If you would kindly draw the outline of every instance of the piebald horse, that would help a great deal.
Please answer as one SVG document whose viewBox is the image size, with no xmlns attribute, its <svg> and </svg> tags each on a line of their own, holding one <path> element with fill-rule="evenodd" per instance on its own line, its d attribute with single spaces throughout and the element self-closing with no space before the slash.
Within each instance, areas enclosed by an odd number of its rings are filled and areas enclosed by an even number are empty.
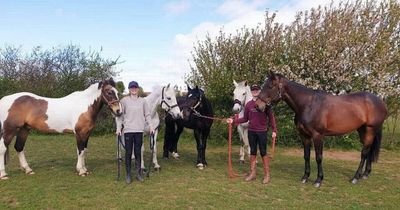
<svg viewBox="0 0 400 210">
<path fill-rule="evenodd" d="M 24 148 L 30 128 L 45 132 L 52 133 L 74 133 L 76 137 L 78 158 L 76 166 L 76 170 L 80 176 L 87 176 L 89 173 L 85 165 L 85 157 L 89 136 L 95 125 L 95 121 L 99 112 L 105 103 L 109 107 L 114 115 L 120 115 L 122 112 L 121 104 L 119 103 L 118 92 L 112 79 L 109 79 L 93 84 L 83 91 L 77 91 L 61 98 L 48 98 L 25 92 L 17 93 L 3 97 L 0 101 L 0 122 L 2 126 L 2 135 L 0 141 L 0 179 L 8 179 L 5 169 L 5 155 L 9 145 L 16 135 L 16 141 L 14 147 L 17 152 L 21 168 L 27 174 L 33 174 L 32 170 L 27 163 L 24 152 Z"/>
<path fill-rule="evenodd" d="M 234 112 L 239 114 L 239 118 L 244 116 L 244 109 L 247 103 L 253 99 L 250 88 L 246 81 L 239 82 L 233 81 L 235 88 L 233 92 L 234 105 L 232 109 L 233 111 Z M 248 123 L 246 122 L 247 123 L 242 123 L 237 126 L 237 131 L 238 131 L 241 142 L 239 158 L 240 163 L 244 163 L 245 161 L 245 154 L 246 152 L 249 158 L 250 156 L 250 150 L 248 136 Z"/>
<path fill-rule="evenodd" d="M 265 82 L 256 102 L 259 109 L 263 110 L 268 105 L 279 102 L 281 100 L 285 101 L 295 113 L 295 117 L 294 121 L 297 129 L 303 141 L 304 148 L 305 170 L 302 180 L 303 184 L 307 182 L 310 174 L 310 149 L 311 141 L 313 141 L 315 150 L 318 173 L 314 186 L 320 188 L 323 178 L 322 162 L 323 140 L 324 136 L 342 135 L 357 130 L 360 137 L 360 141 L 363 145 L 359 167 L 351 181 L 354 185 L 360 178 L 367 179 L 371 171 L 372 162 L 378 159 L 382 135 L 382 126 L 387 116 L 387 108 L 385 103 L 379 98 L 371 93 L 361 92 L 336 96 L 325 92 L 311 89 L 290 80 L 279 74 L 275 74 L 271 72 L 270 76 Z M 366 168 L 363 173 L 364 163 Z"/>
</svg>

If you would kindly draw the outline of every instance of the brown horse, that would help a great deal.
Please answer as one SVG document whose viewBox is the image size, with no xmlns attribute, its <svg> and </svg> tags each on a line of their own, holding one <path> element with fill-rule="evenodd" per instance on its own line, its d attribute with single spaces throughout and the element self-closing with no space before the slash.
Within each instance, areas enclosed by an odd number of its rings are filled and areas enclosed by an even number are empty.
<svg viewBox="0 0 400 210">
<path fill-rule="evenodd" d="M 354 185 L 361 177 L 365 179 L 370 175 L 372 162 L 377 161 L 379 153 L 382 134 L 382 125 L 387 116 L 387 108 L 385 104 L 381 99 L 374 95 L 366 92 L 361 92 L 337 96 L 321 91 L 311 89 L 289 80 L 281 75 L 275 74 L 271 72 L 271 76 L 265 81 L 258 99 L 256 103 L 259 109 L 264 110 L 266 105 L 279 102 L 281 100 L 285 101 L 295 113 L 295 117 L 294 121 L 297 129 L 303 141 L 304 148 L 305 170 L 302 180 L 303 184 L 307 182 L 310 174 L 310 152 L 311 140 L 314 143 L 318 173 L 314 186 L 319 188 L 323 179 L 322 160 L 323 142 L 322 140 L 324 136 L 342 135 L 357 130 L 363 147 L 361 153 L 361 160 L 358 168 L 351 181 Z M 366 160 L 364 174 L 362 172 Z"/>
<path fill-rule="evenodd" d="M 0 179 L 8 179 L 5 169 L 5 155 L 9 145 L 14 137 L 17 136 L 14 147 L 17 152 L 21 168 L 28 174 L 33 174 L 32 170 L 27 163 L 24 152 L 24 148 L 27 137 L 31 128 L 45 132 L 58 133 L 72 132 L 76 135 L 78 160 L 76 168 L 80 176 L 85 176 L 89 173 L 85 165 L 85 157 L 89 136 L 95 125 L 95 121 L 99 112 L 104 104 L 108 105 L 114 115 L 120 115 L 122 111 L 114 81 L 112 79 L 99 82 L 92 85 L 84 91 L 78 91 L 62 98 L 46 98 L 30 93 L 24 92 L 6 96 L 0 100 L 0 122 L 2 126 L 2 136 L 0 140 Z"/>
</svg>

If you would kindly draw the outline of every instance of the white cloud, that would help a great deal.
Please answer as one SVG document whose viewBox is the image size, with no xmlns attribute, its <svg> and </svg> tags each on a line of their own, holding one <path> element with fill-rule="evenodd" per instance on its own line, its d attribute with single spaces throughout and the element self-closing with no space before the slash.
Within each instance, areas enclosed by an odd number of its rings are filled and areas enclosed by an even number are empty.
<svg viewBox="0 0 400 210">
<path fill-rule="evenodd" d="M 181 14 L 187 11 L 190 7 L 190 2 L 187 0 L 182 0 L 180 1 L 176 1 L 168 3 L 164 8 L 168 15 L 176 15 Z"/>
</svg>

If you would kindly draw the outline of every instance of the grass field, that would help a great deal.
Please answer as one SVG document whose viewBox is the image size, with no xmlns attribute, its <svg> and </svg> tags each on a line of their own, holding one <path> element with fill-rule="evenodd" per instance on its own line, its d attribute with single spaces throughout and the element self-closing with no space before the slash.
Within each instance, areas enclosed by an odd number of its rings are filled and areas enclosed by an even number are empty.
<svg viewBox="0 0 400 210">
<path fill-rule="evenodd" d="M 227 148 L 219 146 L 209 146 L 206 154 L 209 165 L 203 172 L 195 168 L 196 151 L 194 143 L 189 139 L 184 139 L 179 146 L 181 158 L 177 160 L 159 160 L 162 167 L 161 173 L 150 173 L 150 178 L 143 183 L 134 182 L 130 185 L 126 185 L 122 176 L 121 181 L 116 181 L 115 142 L 114 137 L 94 137 L 90 140 L 87 165 L 92 174 L 87 177 L 80 177 L 75 174 L 76 153 L 74 136 L 29 136 L 26 148 L 27 159 L 36 174 L 28 176 L 20 171 L 16 152 L 12 149 L 10 153 L 10 162 L 6 167 L 11 179 L 0 182 L 0 209 L 113 209 L 268 209 L 373 209 L 398 209 L 400 194 L 400 154 L 396 151 L 382 150 L 379 163 L 373 165 L 373 170 L 370 178 L 354 186 L 347 181 L 353 176 L 359 160 L 359 151 L 325 151 L 324 167 L 325 177 L 322 187 L 318 189 L 313 187 L 312 183 L 300 184 L 304 163 L 301 150 L 293 148 L 277 148 L 275 157 L 271 164 L 271 183 L 267 186 L 261 185 L 262 171 L 261 164 L 258 164 L 258 179 L 248 184 L 241 179 L 229 180 L 227 176 Z M 248 170 L 248 166 L 238 166 L 237 161 L 237 145 L 234 149 L 234 166 L 236 171 L 242 173 Z M 312 169 L 311 180 L 316 178 L 316 164 L 313 158 L 311 165 Z M 150 153 L 146 153 L 147 159 Z"/>
</svg>

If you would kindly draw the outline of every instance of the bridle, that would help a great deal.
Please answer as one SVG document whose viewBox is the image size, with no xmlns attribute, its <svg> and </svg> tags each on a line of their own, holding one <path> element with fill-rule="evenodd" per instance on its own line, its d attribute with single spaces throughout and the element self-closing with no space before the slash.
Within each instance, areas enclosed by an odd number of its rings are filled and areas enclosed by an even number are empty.
<svg viewBox="0 0 400 210">
<path fill-rule="evenodd" d="M 105 94 L 103 90 L 102 92 L 102 96 L 105 101 L 109 107 L 111 105 L 114 103 L 119 102 L 119 100 L 118 99 L 108 100 L 105 96 Z"/>
<path fill-rule="evenodd" d="M 197 102 L 194 106 L 188 108 L 192 111 L 193 111 L 194 115 L 199 116 L 201 116 L 201 113 L 200 115 L 199 111 L 196 110 L 198 106 L 199 107 L 201 105 L 202 101 L 202 94 L 200 94 L 200 96 Z"/>
<path fill-rule="evenodd" d="M 278 87 L 278 91 L 277 94 L 275 94 L 274 98 L 270 99 L 268 102 L 264 99 L 260 97 L 257 98 L 264 102 L 267 106 L 271 106 L 272 101 L 281 100 L 282 98 L 282 83 L 279 83 Z"/>
<path fill-rule="evenodd" d="M 169 112 L 174 108 L 178 106 L 178 104 L 175 104 L 171 106 L 170 103 L 169 105 L 165 99 L 164 94 L 165 87 L 163 87 L 162 91 L 162 95 L 161 104 L 160 102 L 161 108 L 164 103 L 167 107 L 166 112 Z"/>
</svg>

